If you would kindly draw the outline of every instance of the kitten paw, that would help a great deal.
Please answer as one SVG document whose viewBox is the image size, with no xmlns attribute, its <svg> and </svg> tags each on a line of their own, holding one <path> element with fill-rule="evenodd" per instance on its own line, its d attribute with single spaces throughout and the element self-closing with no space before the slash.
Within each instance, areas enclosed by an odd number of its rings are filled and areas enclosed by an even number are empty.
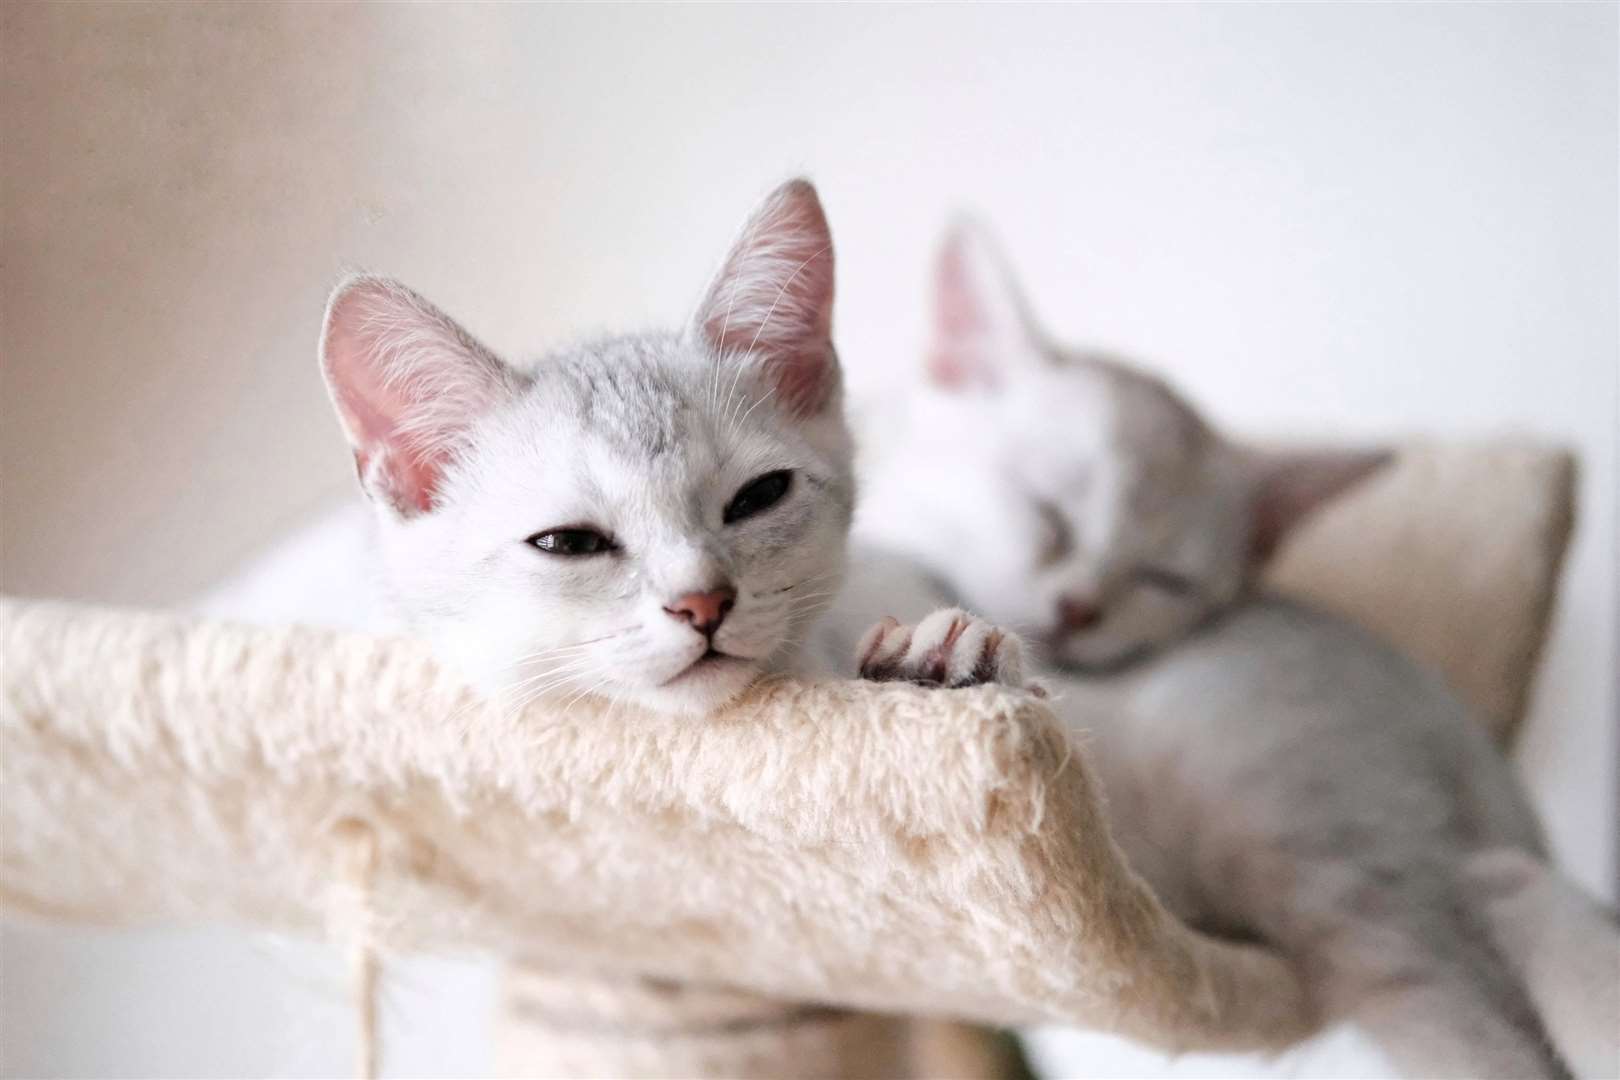
<svg viewBox="0 0 1620 1080">
<path fill-rule="evenodd" d="M 874 626 L 863 637 L 856 651 L 859 677 L 874 681 L 904 681 L 950 689 L 992 683 L 1025 688 L 1022 647 L 1018 637 L 959 609 L 950 608 L 933 612 L 912 628 L 888 617 Z"/>
</svg>

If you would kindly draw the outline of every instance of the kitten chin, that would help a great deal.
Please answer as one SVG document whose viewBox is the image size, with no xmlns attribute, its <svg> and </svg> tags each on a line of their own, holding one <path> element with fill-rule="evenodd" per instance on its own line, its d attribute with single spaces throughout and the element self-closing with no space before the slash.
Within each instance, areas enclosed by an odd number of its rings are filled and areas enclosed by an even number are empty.
<svg viewBox="0 0 1620 1080">
<path fill-rule="evenodd" d="M 1091 675 L 1105 675 L 1117 673 L 1145 659 L 1162 646 L 1160 642 L 1107 640 L 1094 640 L 1070 637 L 1050 645 L 1046 651 L 1045 660 L 1076 673 Z"/>
<path fill-rule="evenodd" d="M 734 701 L 764 674 L 760 662 L 727 656 L 713 656 L 698 661 L 670 680 L 656 687 L 628 687 L 620 691 L 623 699 L 655 712 L 677 716 L 697 717 L 710 714 Z"/>
<path fill-rule="evenodd" d="M 532 704 L 567 705 L 586 696 L 670 716 L 702 716 L 731 703 L 766 672 L 766 665 L 757 660 L 723 655 L 701 656 L 658 683 L 636 679 L 645 669 L 627 668 L 622 677 L 601 678 L 593 674 L 538 690 L 519 656 L 488 638 L 474 620 L 428 634 L 436 653 L 460 673 L 481 696 L 510 708 L 523 708 Z"/>
</svg>

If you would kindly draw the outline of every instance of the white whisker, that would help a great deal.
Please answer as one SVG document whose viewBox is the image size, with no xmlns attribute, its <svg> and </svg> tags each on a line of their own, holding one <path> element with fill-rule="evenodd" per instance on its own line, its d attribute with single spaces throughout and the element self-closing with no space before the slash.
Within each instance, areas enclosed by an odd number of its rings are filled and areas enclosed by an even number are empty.
<svg viewBox="0 0 1620 1080">
<path fill-rule="evenodd" d="M 749 346 L 747 351 L 752 352 L 787 290 L 803 270 L 814 260 L 831 249 L 830 242 L 799 263 L 791 274 L 778 289 L 777 295 Z"/>
</svg>

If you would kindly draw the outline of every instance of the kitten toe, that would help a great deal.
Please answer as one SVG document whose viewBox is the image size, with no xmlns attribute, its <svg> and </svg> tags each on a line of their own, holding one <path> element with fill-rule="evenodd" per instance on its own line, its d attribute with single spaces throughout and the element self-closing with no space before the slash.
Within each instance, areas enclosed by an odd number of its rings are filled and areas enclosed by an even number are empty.
<svg viewBox="0 0 1620 1080">
<path fill-rule="evenodd" d="M 910 645 L 912 635 L 910 629 L 891 617 L 885 617 L 865 633 L 856 649 L 858 677 L 874 681 L 890 681 L 906 678 L 900 672 L 900 662 Z"/>
<path fill-rule="evenodd" d="M 962 635 L 972 621 L 972 617 L 959 609 L 947 608 L 932 612 L 917 624 L 901 664 L 906 679 L 929 685 L 948 685 L 948 674 L 953 666 L 953 656 Z"/>
<path fill-rule="evenodd" d="M 969 655 L 973 656 L 973 666 L 970 679 L 962 685 L 992 683 L 1021 686 L 1025 683 L 1022 643 L 1018 637 L 1003 630 L 986 625 L 987 632 L 977 652 Z"/>
<path fill-rule="evenodd" d="M 966 620 L 954 643 L 947 668 L 941 681 L 947 686 L 954 688 L 976 685 L 997 680 L 994 667 L 986 664 L 986 658 L 995 654 L 997 642 L 1004 634 L 996 627 L 980 619 L 971 618 Z"/>
<path fill-rule="evenodd" d="M 960 609 L 946 608 L 932 613 L 911 628 L 887 618 L 872 628 L 862 639 L 857 651 L 860 677 L 878 681 L 907 681 L 929 686 L 959 688 L 990 683 L 1023 686 L 1022 645 L 1016 636 Z"/>
<path fill-rule="evenodd" d="M 1021 643 L 1016 635 L 959 609 L 944 609 L 930 615 L 918 625 L 906 663 L 916 681 L 956 688 L 993 683 L 1015 686 L 1023 686 L 1024 674 Z"/>
</svg>

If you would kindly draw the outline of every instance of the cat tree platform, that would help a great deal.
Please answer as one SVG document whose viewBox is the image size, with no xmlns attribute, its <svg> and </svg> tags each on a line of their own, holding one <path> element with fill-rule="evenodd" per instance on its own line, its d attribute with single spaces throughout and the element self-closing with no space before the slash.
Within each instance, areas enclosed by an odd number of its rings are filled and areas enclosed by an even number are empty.
<svg viewBox="0 0 1620 1080">
<path fill-rule="evenodd" d="M 1106 1029 L 1170 1049 L 1280 1048 L 1310 1031 L 1315 1019 L 1290 968 L 1267 951 L 1198 934 L 1164 910 L 1114 847 L 1087 762 L 1040 699 L 997 686 L 951 691 L 849 682 L 769 682 L 710 720 L 677 722 L 583 700 L 565 711 L 510 713 L 478 700 L 412 643 L 292 627 L 272 630 L 171 615 L 9 600 L 0 606 L 0 896 L 10 913 L 71 922 L 232 921 L 327 936 L 355 954 L 359 1013 L 368 1031 L 375 964 L 393 950 L 483 948 L 522 962 L 506 1001 L 507 1065 L 534 1075 L 904 1075 L 907 1016 L 956 1017 L 995 1025 L 1055 1021 Z M 1521 710 L 1570 522 L 1571 463 L 1558 452 L 1514 446 L 1464 450 L 1418 449 L 1312 524 L 1277 564 L 1278 583 L 1342 611 L 1375 602 L 1373 624 L 1440 669 L 1507 734 Z M 1400 588 L 1384 587 L 1398 556 Z"/>
</svg>

